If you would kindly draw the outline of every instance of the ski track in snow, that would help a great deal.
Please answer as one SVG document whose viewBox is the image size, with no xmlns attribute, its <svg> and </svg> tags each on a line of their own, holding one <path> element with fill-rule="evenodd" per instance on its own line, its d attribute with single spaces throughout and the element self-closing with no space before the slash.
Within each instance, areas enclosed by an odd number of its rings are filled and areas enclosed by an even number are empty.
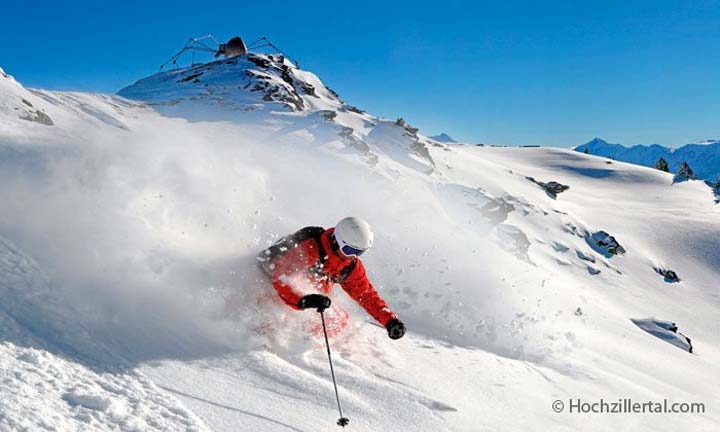
<svg viewBox="0 0 720 432">
<path fill-rule="evenodd" d="M 46 430 L 311 431 L 336 430 L 337 412 L 323 340 L 307 330 L 318 324 L 313 312 L 293 312 L 281 304 L 254 265 L 254 254 L 281 236 L 305 225 L 329 225 L 352 213 L 366 218 L 376 227 L 377 247 L 362 257 L 377 288 L 410 329 L 405 338 L 393 342 L 337 287 L 332 305 L 353 317 L 345 332 L 331 341 L 341 400 L 352 431 L 718 430 L 720 415 L 712 404 L 720 398 L 720 354 L 717 321 L 720 256 L 720 211 L 709 188 L 699 182 L 673 183 L 671 174 L 562 149 L 492 148 L 442 143 L 428 139 L 408 125 L 371 116 L 342 103 L 310 72 L 238 62 L 222 62 L 148 78 L 122 92 L 153 103 L 151 107 L 115 96 L 29 90 L 0 73 L 0 376 L 0 430 Z M 571 398 L 705 402 L 705 414 L 555 414 L 550 404 Z M 693 355 L 646 332 L 632 322 L 652 317 L 675 322 L 695 347 Z M 236 90 L 257 80 L 236 72 L 242 66 L 266 78 L 265 93 Z M 615 237 L 626 252 L 613 254 L 592 240 L 602 230 Z M 527 177 L 571 186 L 554 198 Z M 676 270 L 681 281 L 669 285 L 656 268 Z M 205 75 L 182 81 L 201 69 Z"/>
</svg>

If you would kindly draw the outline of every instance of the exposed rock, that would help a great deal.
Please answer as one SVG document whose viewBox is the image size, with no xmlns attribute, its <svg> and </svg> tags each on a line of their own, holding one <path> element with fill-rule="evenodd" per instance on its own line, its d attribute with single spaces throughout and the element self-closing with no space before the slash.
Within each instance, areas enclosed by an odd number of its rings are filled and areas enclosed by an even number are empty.
<svg viewBox="0 0 720 432">
<path fill-rule="evenodd" d="M 247 60 L 254 64 L 263 69 L 265 69 L 269 68 L 272 63 L 267 57 L 255 55 L 249 55 L 248 57 L 247 55 Z"/>
<path fill-rule="evenodd" d="M 569 186 L 553 181 L 549 181 L 551 182 L 545 183 L 544 187 L 548 192 L 556 195 L 565 191 L 569 189 Z"/>
<path fill-rule="evenodd" d="M 308 95 L 312 97 L 318 98 L 318 96 L 316 92 L 315 87 L 311 84 L 303 82 L 299 82 L 299 86 L 303 93 Z"/>
<path fill-rule="evenodd" d="M 554 251 L 555 250 L 557 252 L 563 253 L 567 252 L 570 248 L 567 246 L 563 244 L 553 241 L 551 245 Z"/>
<path fill-rule="evenodd" d="M 404 124 L 403 127 L 409 136 L 411 136 L 414 138 L 418 138 L 417 135 L 417 131 L 418 133 L 419 129 L 408 124 Z"/>
<path fill-rule="evenodd" d="M 693 352 L 693 347 L 690 338 L 677 331 L 678 327 L 674 322 L 655 319 L 656 318 L 648 318 L 644 319 L 631 319 L 631 321 L 643 330 L 662 340 L 663 340 L 680 348 L 691 353 Z"/>
<path fill-rule="evenodd" d="M 140 80 L 117 93 L 126 98 L 148 102 L 154 105 L 164 105 L 171 101 L 184 100 L 200 101 L 212 105 L 220 105 L 231 110 L 246 111 L 262 109 L 264 102 L 277 102 L 284 110 L 301 111 L 313 109 L 323 109 L 328 106 L 332 106 L 337 110 L 342 110 L 343 103 L 335 93 L 325 87 L 313 74 L 301 70 L 287 62 L 283 55 L 273 54 L 248 53 L 242 56 L 196 65 L 187 68 L 162 72 Z M 279 108 L 273 105 L 270 109 L 275 110 Z"/>
<path fill-rule="evenodd" d="M 427 146 L 423 143 L 416 139 L 411 145 L 410 147 L 415 153 L 429 162 L 434 168 L 435 162 L 431 155 L 429 150 Z"/>
<path fill-rule="evenodd" d="M 588 265 L 586 268 L 589 274 L 594 276 L 601 273 L 601 270 L 600 270 Z"/>
<path fill-rule="evenodd" d="M 596 251 L 608 257 L 625 253 L 626 251 L 615 238 L 603 230 L 591 234 L 587 233 L 585 237 L 587 243 Z"/>
<path fill-rule="evenodd" d="M 352 147 L 357 150 L 363 155 L 367 157 L 367 163 L 372 166 L 376 165 L 378 163 L 379 159 L 378 155 L 372 152 L 369 146 L 366 142 L 355 136 L 353 128 L 347 127 L 343 127 L 341 131 L 338 134 L 346 143 Z"/>
<path fill-rule="evenodd" d="M 525 178 L 536 184 L 545 190 L 546 192 L 551 198 L 556 199 L 558 194 L 563 192 L 569 189 L 570 187 L 555 181 L 551 181 L 546 183 L 538 181 L 532 177 L 527 176 L 529 177 Z"/>
<path fill-rule="evenodd" d="M 575 315 L 577 316 L 581 316 L 583 315 L 583 311 L 582 311 L 581 307 L 578 307 L 575 311 Z"/>
<path fill-rule="evenodd" d="M 47 114 L 40 110 L 30 110 L 18 115 L 18 118 L 24 120 L 38 123 L 49 126 L 53 126 L 55 124 L 52 120 Z"/>
<path fill-rule="evenodd" d="M 436 167 L 435 162 L 430 150 L 431 141 L 419 134 L 417 129 L 407 124 L 401 118 L 394 122 L 388 121 L 379 121 L 371 130 L 365 139 L 369 145 L 388 146 L 393 146 L 404 151 L 394 153 L 393 158 L 397 158 L 417 170 L 425 174 L 429 174 L 433 172 Z"/>
<path fill-rule="evenodd" d="M 347 111 L 353 112 L 359 114 L 365 114 L 366 112 L 354 106 L 345 104 L 344 107 Z"/>
<path fill-rule="evenodd" d="M 338 93 L 331 88 L 326 86 L 326 88 L 330 94 L 332 94 L 336 99 L 340 100 L 340 97 Z"/>
<path fill-rule="evenodd" d="M 337 116 L 337 112 L 332 110 L 327 110 L 325 111 L 321 111 L 321 115 L 327 120 L 330 121 L 334 120 Z"/>
<path fill-rule="evenodd" d="M 197 72 L 199 73 L 194 73 L 186 76 L 177 81 L 180 82 L 186 82 L 194 80 L 199 77 L 202 76 L 203 73 L 201 72 Z M 199 82 L 199 80 L 198 80 L 194 82 Z"/>
<path fill-rule="evenodd" d="M 410 125 L 403 118 L 399 118 L 395 121 L 394 125 L 404 129 L 404 134 L 409 137 L 412 141 L 409 147 L 416 154 L 429 162 L 434 170 L 436 165 L 428 147 L 426 139 L 422 139 L 418 134 L 419 129 Z"/>
<path fill-rule="evenodd" d="M 582 260 L 594 263 L 596 262 L 596 258 L 594 256 L 586 254 L 579 250 L 576 250 L 576 255 Z"/>
<path fill-rule="evenodd" d="M 588 233 L 575 225 L 571 223 L 566 222 L 563 226 L 563 231 L 574 236 L 582 238 L 586 237 L 587 234 Z"/>
<path fill-rule="evenodd" d="M 406 124 L 405 120 L 401 117 L 400 117 L 398 118 L 397 118 L 394 124 L 397 126 L 402 127 L 404 127 Z"/>
<path fill-rule="evenodd" d="M 680 279 L 675 271 L 669 269 L 655 268 L 654 269 L 656 272 L 664 277 L 665 282 L 672 283 L 681 281 L 680 280 Z"/>
</svg>

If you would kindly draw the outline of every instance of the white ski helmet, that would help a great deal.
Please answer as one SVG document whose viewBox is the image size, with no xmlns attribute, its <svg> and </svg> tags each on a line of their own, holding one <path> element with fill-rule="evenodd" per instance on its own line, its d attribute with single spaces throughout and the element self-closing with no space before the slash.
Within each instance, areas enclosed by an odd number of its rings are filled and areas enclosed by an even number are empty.
<svg viewBox="0 0 720 432">
<path fill-rule="evenodd" d="M 334 236 L 342 253 L 347 256 L 358 256 L 371 247 L 373 243 L 373 232 L 368 222 L 360 218 L 354 217 L 346 217 L 338 222 L 334 231 Z"/>
</svg>

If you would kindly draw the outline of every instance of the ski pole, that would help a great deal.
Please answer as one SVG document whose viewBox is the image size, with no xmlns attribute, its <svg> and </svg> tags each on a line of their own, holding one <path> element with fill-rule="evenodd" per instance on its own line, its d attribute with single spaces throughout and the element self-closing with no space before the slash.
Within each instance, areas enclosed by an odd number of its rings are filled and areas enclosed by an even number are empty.
<svg viewBox="0 0 720 432">
<path fill-rule="evenodd" d="M 335 377 L 334 372 L 331 355 L 327 333 L 323 310 L 319 310 L 321 317 L 322 324 L 324 336 L 326 344 L 329 362 L 335 393 L 340 417 L 337 422 L 338 426 L 344 427 L 349 424 L 349 419 L 343 416 Z"/>
</svg>

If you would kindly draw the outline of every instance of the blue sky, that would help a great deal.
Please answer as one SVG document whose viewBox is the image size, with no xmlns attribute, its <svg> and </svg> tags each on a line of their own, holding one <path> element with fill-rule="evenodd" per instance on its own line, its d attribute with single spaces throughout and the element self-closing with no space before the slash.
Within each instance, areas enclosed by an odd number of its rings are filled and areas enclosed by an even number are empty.
<svg viewBox="0 0 720 432">
<path fill-rule="evenodd" d="M 403 117 L 427 134 L 445 132 L 464 141 L 513 145 L 524 144 L 572 146 L 597 136 L 624 144 L 657 143 L 673 146 L 709 138 L 720 139 L 720 1 L 527 1 L 421 2 L 417 1 L 309 2 L 258 1 L 172 2 L 102 1 L 63 2 L 3 0 L 0 30 L 0 66 L 27 86 L 53 89 L 113 92 L 158 70 L 158 66 L 179 49 L 189 37 L 211 33 L 221 40 L 239 34 L 249 42 L 265 35 L 339 93 L 345 101 L 387 118 Z"/>
</svg>

